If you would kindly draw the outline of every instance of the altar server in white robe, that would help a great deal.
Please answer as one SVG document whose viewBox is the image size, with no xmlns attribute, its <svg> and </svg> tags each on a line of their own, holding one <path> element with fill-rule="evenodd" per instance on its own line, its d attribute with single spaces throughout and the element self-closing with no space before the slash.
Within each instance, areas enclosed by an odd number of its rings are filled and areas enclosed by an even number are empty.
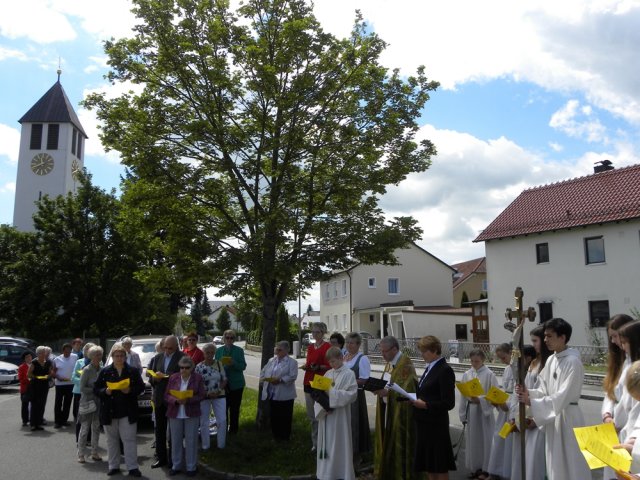
<svg viewBox="0 0 640 480">
<path fill-rule="evenodd" d="M 511 397 L 514 391 L 515 386 L 513 369 L 510 364 L 512 348 L 510 343 L 504 343 L 497 346 L 495 352 L 497 357 L 508 366 L 504 369 L 500 388 L 511 396 L 504 404 L 494 406 L 498 412 L 497 414 L 491 449 L 489 465 L 487 470 L 490 475 L 509 478 L 511 473 L 512 453 L 512 441 L 513 437 L 510 435 L 504 440 L 499 433 L 504 424 L 510 420 L 510 415 Z"/>
<path fill-rule="evenodd" d="M 621 444 L 613 448 L 626 448 L 632 456 L 632 463 L 629 471 L 638 474 L 640 471 L 640 442 L 637 437 L 640 436 L 640 361 L 635 361 L 628 369 L 625 379 L 625 387 L 629 394 L 635 401 L 635 405 L 629 413 L 627 424 L 624 429 L 620 433 L 626 435 Z"/>
<path fill-rule="evenodd" d="M 591 473 L 581 452 L 572 428 L 586 425 L 582 413 L 578 405 L 583 382 L 584 368 L 578 352 L 567 345 L 572 333 L 572 326 L 562 318 L 554 318 L 544 323 L 545 343 L 554 353 L 547 362 L 539 377 L 539 388 L 528 390 L 523 386 L 517 386 L 519 400 L 530 406 L 532 417 L 536 424 L 543 426 L 545 437 L 546 471 L 548 480 L 591 479 Z"/>
<path fill-rule="evenodd" d="M 483 397 L 462 397 L 459 406 L 460 421 L 467 424 L 467 431 L 465 441 L 466 459 L 465 466 L 480 479 L 488 478 L 488 470 L 492 441 L 495 425 L 494 406 Z M 461 380 L 462 384 L 477 377 L 486 393 L 493 386 L 498 386 L 498 380 L 494 373 L 484 365 L 485 355 L 482 350 L 476 349 L 470 352 L 470 361 L 472 368 L 465 372 Z"/>
<path fill-rule="evenodd" d="M 328 392 L 329 411 L 325 410 L 318 402 L 314 406 L 319 425 L 318 432 L 317 461 L 317 467 L 316 476 L 318 480 L 355 480 L 355 474 L 353 464 L 351 423 L 351 404 L 357 400 L 357 384 L 354 372 L 344 364 L 342 351 L 336 347 L 332 347 L 326 352 L 326 357 L 332 369 L 325 374 L 325 378 L 331 379 L 333 385 Z"/>
<path fill-rule="evenodd" d="M 545 450 L 544 432 L 540 426 L 536 425 L 531 416 L 530 406 L 526 410 L 525 444 L 526 480 L 544 480 L 546 468 L 545 463 Z M 534 389 L 538 387 L 538 377 L 551 354 L 544 341 L 544 326 L 537 326 L 530 333 L 531 344 L 533 358 L 528 366 L 525 382 L 526 389 Z M 521 480 L 520 445 L 519 432 L 513 432 L 512 436 L 513 448 L 513 459 L 511 463 L 511 480 Z M 519 425 L 519 404 L 516 394 L 513 398 L 512 419 Z M 525 345 L 524 352 L 525 360 L 527 357 L 527 351 L 529 346 Z"/>
</svg>

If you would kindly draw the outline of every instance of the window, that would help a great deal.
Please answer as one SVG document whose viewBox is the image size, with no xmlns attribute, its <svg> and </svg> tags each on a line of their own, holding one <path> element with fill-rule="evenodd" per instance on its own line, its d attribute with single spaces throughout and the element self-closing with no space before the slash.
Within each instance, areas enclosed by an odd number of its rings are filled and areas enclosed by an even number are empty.
<svg viewBox="0 0 640 480">
<path fill-rule="evenodd" d="M 334 328 L 331 329 L 334 330 L 338 330 L 338 316 L 337 314 L 333 316 L 334 324 Z"/>
<path fill-rule="evenodd" d="M 544 303 L 539 303 L 539 323 L 542 323 L 552 318 L 553 318 L 553 312 L 552 303 L 550 302 L 546 302 Z"/>
<path fill-rule="evenodd" d="M 487 292 L 487 280 L 488 279 L 484 278 L 481 283 L 481 288 L 482 292 Z"/>
<path fill-rule="evenodd" d="M 30 149 L 33 150 L 40 150 L 42 145 L 43 124 L 34 124 L 31 126 Z"/>
<path fill-rule="evenodd" d="M 605 262 L 604 240 L 602 236 L 596 237 L 585 238 L 585 250 L 586 264 L 603 263 Z"/>
<path fill-rule="evenodd" d="M 336 298 L 338 297 L 338 284 L 337 282 L 333 282 L 333 297 Z"/>
<path fill-rule="evenodd" d="M 325 287 L 325 300 L 329 300 L 330 296 L 330 285 L 328 282 Z"/>
<path fill-rule="evenodd" d="M 467 341 L 468 338 L 467 333 L 467 325 L 465 324 L 456 324 L 455 327 L 456 340 L 461 341 Z"/>
<path fill-rule="evenodd" d="M 548 243 L 538 243 L 540 244 L 536 244 L 536 256 L 537 264 L 546 263 L 550 262 L 549 261 L 549 252 Z"/>
<path fill-rule="evenodd" d="M 78 134 L 77 130 L 74 128 L 72 132 L 71 152 L 71 153 L 75 155 L 76 151 L 77 134 Z"/>
<path fill-rule="evenodd" d="M 347 281 L 348 280 L 344 279 L 342 281 L 342 295 L 343 297 L 347 296 Z"/>
<path fill-rule="evenodd" d="M 368 287 L 371 288 L 376 288 L 376 279 L 375 277 L 371 277 L 369 278 L 368 279 Z"/>
<path fill-rule="evenodd" d="M 81 134 L 79 133 L 78 132 L 77 139 L 77 151 L 76 153 L 78 158 L 81 159 L 82 146 L 83 138 Z"/>
<path fill-rule="evenodd" d="M 343 314 L 342 316 L 342 320 L 343 324 L 342 329 L 343 331 L 347 331 L 347 314 Z"/>
<path fill-rule="evenodd" d="M 369 321 L 371 322 L 375 322 L 375 314 L 369 314 Z"/>
<path fill-rule="evenodd" d="M 399 294 L 399 279 L 397 278 L 389 278 L 388 281 L 388 293 L 391 295 L 395 295 Z"/>
<path fill-rule="evenodd" d="M 59 128 L 59 124 L 49 124 L 47 131 L 47 150 L 58 150 Z"/>
<path fill-rule="evenodd" d="M 590 328 L 605 327 L 607 322 L 610 318 L 609 309 L 609 303 L 606 299 L 602 301 L 589 301 L 589 308 Z"/>
</svg>

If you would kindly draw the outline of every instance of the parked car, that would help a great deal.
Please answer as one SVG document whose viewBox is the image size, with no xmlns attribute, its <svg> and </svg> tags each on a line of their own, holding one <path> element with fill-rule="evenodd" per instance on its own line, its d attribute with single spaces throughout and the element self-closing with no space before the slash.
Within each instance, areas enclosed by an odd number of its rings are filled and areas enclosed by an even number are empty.
<svg viewBox="0 0 640 480">
<path fill-rule="evenodd" d="M 22 355 L 24 351 L 28 351 L 32 352 L 34 350 L 22 344 L 14 343 L 0 342 L 0 361 L 7 362 L 16 365 L 20 365 L 22 362 Z"/>
<path fill-rule="evenodd" d="M 147 336 L 137 336 L 131 337 L 133 342 L 132 346 L 132 350 L 136 352 L 140 357 L 141 363 L 143 367 L 142 378 L 145 385 L 145 390 L 138 398 L 138 410 L 140 415 L 145 416 L 150 416 L 152 412 L 151 399 L 152 401 L 152 388 L 149 381 L 149 377 L 146 375 L 147 365 L 156 353 L 155 347 L 156 343 L 165 337 L 154 335 Z M 106 359 L 106 365 L 112 364 L 111 354 L 111 350 Z M 116 343 L 118 343 L 125 337 L 121 337 Z"/>
<path fill-rule="evenodd" d="M 23 345 L 33 350 L 38 346 L 34 340 L 20 337 L 6 336 L 0 336 L 0 343 L 11 343 L 16 344 Z"/>
<path fill-rule="evenodd" d="M 217 346 L 225 344 L 224 343 L 223 336 L 215 336 L 213 339 L 213 343 Z"/>
<path fill-rule="evenodd" d="M 14 385 L 19 383 L 18 378 L 17 366 L 11 363 L 0 361 L 0 386 Z"/>
<path fill-rule="evenodd" d="M 306 333 L 302 338 L 302 345 L 306 347 L 312 344 L 315 344 L 315 340 L 313 337 L 312 333 Z"/>
</svg>

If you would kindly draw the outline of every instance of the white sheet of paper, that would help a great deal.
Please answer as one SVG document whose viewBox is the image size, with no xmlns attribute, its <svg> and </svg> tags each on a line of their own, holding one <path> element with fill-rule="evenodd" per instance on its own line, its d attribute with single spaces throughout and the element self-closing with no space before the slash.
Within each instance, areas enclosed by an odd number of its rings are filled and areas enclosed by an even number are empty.
<svg viewBox="0 0 640 480">
<path fill-rule="evenodd" d="M 405 397 L 413 401 L 415 401 L 417 398 L 415 393 L 410 393 L 405 391 L 403 388 L 396 384 L 389 382 L 385 388 L 392 390 L 404 397 Z"/>
</svg>

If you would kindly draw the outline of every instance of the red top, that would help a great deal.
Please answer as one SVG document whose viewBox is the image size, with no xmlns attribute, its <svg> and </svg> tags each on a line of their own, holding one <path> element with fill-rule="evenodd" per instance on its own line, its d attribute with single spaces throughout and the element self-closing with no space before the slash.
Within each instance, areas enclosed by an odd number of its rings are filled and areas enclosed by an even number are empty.
<svg viewBox="0 0 640 480">
<path fill-rule="evenodd" d="M 204 354 L 201 349 L 200 350 L 197 346 L 192 350 L 184 349 L 183 352 L 187 355 L 193 360 L 195 366 L 201 362 L 204 361 Z"/>
<path fill-rule="evenodd" d="M 18 368 L 19 391 L 21 395 L 22 394 L 26 393 L 28 386 L 30 382 L 27 376 L 29 365 L 23 362 Z"/>
<path fill-rule="evenodd" d="M 326 359 L 326 352 L 332 345 L 328 342 L 324 342 L 320 347 L 316 348 L 314 344 L 308 345 L 306 360 L 306 366 L 309 367 L 312 365 L 325 365 L 326 369 L 313 370 L 309 368 L 305 372 L 303 384 L 308 386 L 316 374 L 323 376 L 331 367 Z"/>
</svg>

